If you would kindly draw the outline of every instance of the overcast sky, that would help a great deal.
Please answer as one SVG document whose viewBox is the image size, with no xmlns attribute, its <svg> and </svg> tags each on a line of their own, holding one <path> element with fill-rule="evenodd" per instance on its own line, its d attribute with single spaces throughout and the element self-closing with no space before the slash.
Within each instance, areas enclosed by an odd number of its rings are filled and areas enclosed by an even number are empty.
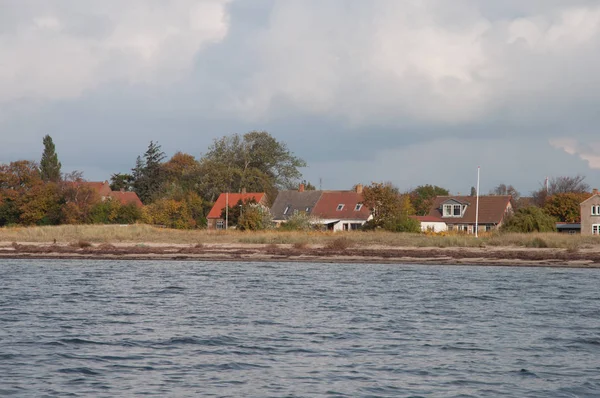
<svg viewBox="0 0 600 398">
<path fill-rule="evenodd" d="M 454 193 L 467 193 L 476 182 L 477 166 L 481 166 L 481 189 L 484 193 L 499 183 L 512 184 L 524 194 L 536 189 L 546 176 L 583 174 L 590 185 L 600 188 L 600 2 L 595 0 L 173 0 L 0 0 L 0 164 L 20 159 L 40 160 L 44 134 L 53 136 L 64 171 L 80 170 L 88 180 L 108 180 L 113 172 L 128 172 L 152 139 L 159 142 L 168 156 L 179 150 L 199 157 L 216 137 L 265 129 L 310 165 L 302 171 L 309 181 L 326 189 L 346 189 L 359 182 L 391 181 L 402 190 L 428 183 L 447 187 Z"/>
</svg>

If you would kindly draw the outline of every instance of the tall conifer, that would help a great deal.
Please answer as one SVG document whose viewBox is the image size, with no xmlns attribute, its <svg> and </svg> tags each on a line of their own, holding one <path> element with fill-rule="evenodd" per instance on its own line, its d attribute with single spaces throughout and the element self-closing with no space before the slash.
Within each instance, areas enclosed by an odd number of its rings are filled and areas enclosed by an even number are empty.
<svg viewBox="0 0 600 398">
<path fill-rule="evenodd" d="M 52 139 L 48 134 L 43 139 L 44 151 L 40 163 L 40 173 L 43 181 L 59 182 L 61 179 L 61 164 L 58 160 L 58 157 L 55 151 L 55 146 Z"/>
</svg>

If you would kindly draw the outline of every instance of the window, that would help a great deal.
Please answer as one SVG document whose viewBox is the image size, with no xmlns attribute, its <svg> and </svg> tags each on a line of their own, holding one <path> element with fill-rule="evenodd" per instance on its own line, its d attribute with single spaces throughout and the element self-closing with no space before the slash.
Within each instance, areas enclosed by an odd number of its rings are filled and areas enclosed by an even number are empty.
<svg viewBox="0 0 600 398">
<path fill-rule="evenodd" d="M 592 227 L 592 234 L 595 235 L 600 235 L 600 224 L 593 224 Z"/>
<path fill-rule="evenodd" d="M 452 215 L 452 205 L 450 204 L 446 204 L 444 205 L 443 206 L 443 216 L 448 217 Z"/>
<path fill-rule="evenodd" d="M 463 225 L 462 227 L 462 231 L 466 232 L 468 231 L 468 227 L 467 225 Z M 459 229 L 460 231 L 460 228 Z"/>
<path fill-rule="evenodd" d="M 485 230 L 486 232 L 490 232 L 492 230 L 492 226 L 490 225 L 485 225 Z"/>
<path fill-rule="evenodd" d="M 454 227 L 454 225 L 452 224 L 448 224 L 447 227 L 448 231 L 453 231 Z"/>
<path fill-rule="evenodd" d="M 311 208 L 310 207 L 306 207 L 305 211 L 307 212 L 305 213 L 310 213 Z"/>
<path fill-rule="evenodd" d="M 362 225 L 359 223 L 352 223 L 351 225 L 350 223 L 351 230 L 358 230 L 360 229 Z"/>
<path fill-rule="evenodd" d="M 344 204 L 339 204 L 337 207 L 337 211 L 339 211 L 343 210 L 344 206 Z"/>
<path fill-rule="evenodd" d="M 592 205 L 591 208 L 591 215 L 600 215 L 600 205 Z"/>
<path fill-rule="evenodd" d="M 461 205 L 454 205 L 453 210 L 453 216 L 458 217 L 462 216 L 461 215 Z"/>
<path fill-rule="evenodd" d="M 285 211 L 284 209 L 283 215 L 287 215 L 288 212 L 290 208 L 289 204 L 287 207 L 286 205 Z"/>
<path fill-rule="evenodd" d="M 216 229 L 224 229 L 224 226 L 225 224 L 223 220 L 218 220 L 216 223 Z"/>
<path fill-rule="evenodd" d="M 362 204 L 358 203 L 360 204 L 356 204 L 355 209 L 355 211 L 360 211 L 362 207 Z"/>
</svg>

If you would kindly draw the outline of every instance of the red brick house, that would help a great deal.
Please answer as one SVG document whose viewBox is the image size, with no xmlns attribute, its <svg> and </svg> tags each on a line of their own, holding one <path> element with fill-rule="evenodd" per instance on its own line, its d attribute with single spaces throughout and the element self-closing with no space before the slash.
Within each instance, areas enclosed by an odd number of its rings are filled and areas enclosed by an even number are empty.
<svg viewBox="0 0 600 398">
<path fill-rule="evenodd" d="M 226 206 L 233 207 L 241 200 L 243 202 L 254 200 L 260 205 L 267 207 L 267 197 L 265 193 L 221 193 L 211 209 L 207 216 L 207 229 L 225 229 L 225 219 L 221 217 L 222 213 Z"/>
</svg>

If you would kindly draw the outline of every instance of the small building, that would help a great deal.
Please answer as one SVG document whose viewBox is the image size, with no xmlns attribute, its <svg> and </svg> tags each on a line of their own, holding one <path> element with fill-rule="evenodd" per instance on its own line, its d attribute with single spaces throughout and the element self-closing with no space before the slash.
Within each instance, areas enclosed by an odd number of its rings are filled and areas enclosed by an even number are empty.
<svg viewBox="0 0 600 398">
<path fill-rule="evenodd" d="M 577 234 L 581 233 L 581 223 L 575 223 L 557 222 L 556 224 L 556 228 L 557 232 L 561 233 L 572 234 Z"/>
<path fill-rule="evenodd" d="M 112 191 L 108 194 L 108 198 L 113 200 L 117 200 L 122 205 L 130 205 L 132 204 L 139 208 L 143 207 L 143 204 L 138 196 L 135 192 L 131 191 L 119 190 L 121 191 Z"/>
<path fill-rule="evenodd" d="M 86 187 L 97 194 L 101 201 L 112 200 L 116 200 L 122 205 L 127 205 L 132 204 L 139 208 L 143 207 L 143 204 L 137 194 L 132 191 L 126 191 L 123 189 L 119 191 L 114 191 L 112 190 L 108 181 L 101 182 L 89 181 L 80 181 L 72 184 L 79 187 Z"/>
<path fill-rule="evenodd" d="M 232 207 L 237 205 L 238 201 L 245 202 L 254 200 L 258 204 L 266 207 L 267 203 L 267 197 L 265 193 L 246 193 L 244 192 L 240 193 L 221 193 L 211 209 L 207 216 L 207 229 L 225 229 L 225 219 L 221 216 L 226 206 Z"/>
<path fill-rule="evenodd" d="M 591 197 L 584 201 L 580 205 L 581 227 L 580 231 L 582 235 L 600 235 L 600 195 L 597 189 L 594 189 Z"/>
<path fill-rule="evenodd" d="M 458 231 L 471 234 L 475 233 L 475 226 L 477 220 L 477 232 L 489 232 L 495 230 L 500 227 L 505 220 L 507 216 L 513 213 L 510 195 L 498 196 L 479 196 L 479 209 L 477 213 L 477 198 L 472 196 L 438 196 L 434 200 L 428 216 L 441 221 L 445 223 L 448 231 Z"/>
</svg>

